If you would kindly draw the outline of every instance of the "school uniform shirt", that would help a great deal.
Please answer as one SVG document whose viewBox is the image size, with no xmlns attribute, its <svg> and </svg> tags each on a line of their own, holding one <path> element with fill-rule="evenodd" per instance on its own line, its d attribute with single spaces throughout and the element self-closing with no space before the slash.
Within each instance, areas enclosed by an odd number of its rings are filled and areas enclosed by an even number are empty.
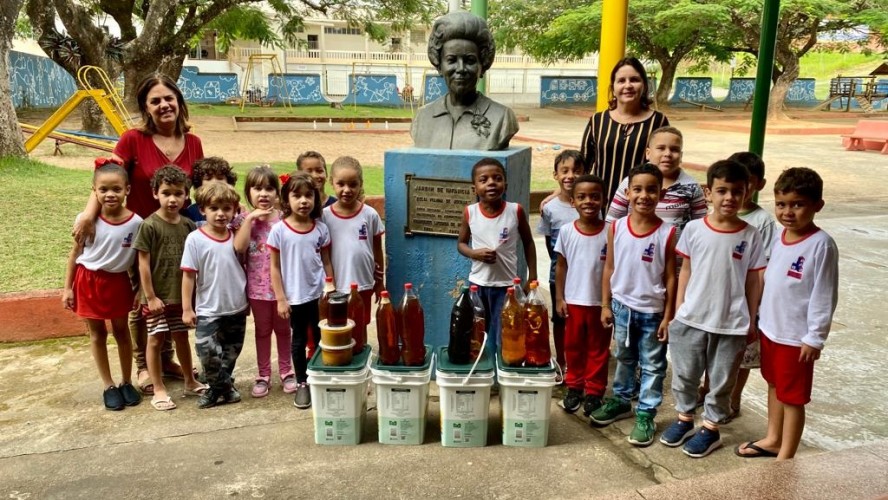
<svg viewBox="0 0 888 500">
<path fill-rule="evenodd" d="M 151 275 L 152 284 L 156 295 L 166 304 L 181 304 L 182 276 L 181 263 L 185 242 L 190 233 L 196 229 L 194 222 L 185 217 L 179 217 L 178 223 L 169 223 L 155 213 L 151 213 L 143 222 L 138 231 L 133 247 L 137 250 L 146 252 L 150 254 Z M 140 291 L 140 300 L 142 304 L 148 304 L 144 292 Z"/>
<path fill-rule="evenodd" d="M 769 263 L 764 275 L 765 283 L 760 312 L 759 328 L 770 340 L 780 344 L 799 346 L 803 343 L 821 350 L 827 338 L 838 299 L 838 266 L 839 254 L 835 241 L 824 231 L 819 229 L 803 239 L 792 243 L 786 242 L 784 232 L 774 245 Z"/>
<path fill-rule="evenodd" d="M 600 306 L 602 294 L 601 285 L 607 250 L 607 233 L 610 225 L 606 223 L 597 233 L 586 233 L 582 231 L 575 220 L 564 225 L 559 229 L 559 236 L 554 251 L 564 257 L 568 265 L 565 281 L 564 292 L 565 301 L 570 305 L 591 306 Z"/>
<path fill-rule="evenodd" d="M 767 264 L 762 247 L 760 234 L 756 228 L 746 223 L 739 229 L 732 231 L 724 231 L 712 228 L 707 217 L 688 223 L 677 245 L 677 254 L 690 261 L 692 274 L 685 292 L 684 302 L 676 313 L 675 319 L 689 326 L 711 333 L 731 335 L 747 335 L 750 322 L 745 286 L 748 273 L 764 269 Z"/>
<path fill-rule="evenodd" d="M 774 237 L 776 230 L 776 222 L 770 213 L 763 208 L 756 205 L 756 208 L 744 214 L 739 214 L 740 218 L 756 228 L 762 237 L 763 249 L 766 261 L 769 260 L 774 242 Z"/>
<path fill-rule="evenodd" d="M 661 313 L 665 310 L 666 289 L 664 276 L 666 263 L 666 251 L 675 236 L 675 228 L 661 221 L 656 227 L 643 234 L 637 233 L 632 229 L 629 217 L 625 217 L 614 222 L 611 226 L 614 244 L 614 271 L 610 280 L 612 297 L 631 309 L 643 313 Z"/>
<path fill-rule="evenodd" d="M 551 253 L 554 249 L 558 239 L 560 229 L 566 224 L 573 222 L 579 218 L 577 211 L 570 202 L 564 202 L 557 198 L 555 198 L 544 205 L 541 213 L 541 217 L 536 229 L 536 233 L 549 238 L 547 250 Z M 551 264 L 549 280 L 554 282 L 555 278 L 556 259 L 553 256 Z"/>
<path fill-rule="evenodd" d="M 143 219 L 133 212 L 128 219 L 117 222 L 111 222 L 100 215 L 96 221 L 94 241 L 85 244 L 82 253 L 76 258 L 76 263 L 91 271 L 103 271 L 111 273 L 126 272 L 131 268 L 137 254 L 133 246 L 134 240 Z M 76 216 L 75 223 L 79 221 L 83 214 Z"/>
<path fill-rule="evenodd" d="M 375 263 L 373 252 L 373 237 L 383 235 L 385 231 L 378 213 L 370 206 L 363 204 L 354 214 L 347 216 L 337 214 L 332 205 L 323 209 L 322 221 L 328 227 L 331 240 L 331 259 L 338 292 L 349 293 L 351 283 L 358 283 L 358 291 L 373 290 Z"/>
<path fill-rule="evenodd" d="M 195 311 L 198 317 L 218 317 L 232 315 L 246 310 L 248 304 L 246 294 L 246 276 L 234 248 L 234 233 L 229 230 L 226 238 L 219 239 L 206 233 L 203 227 L 188 235 L 182 257 L 181 266 L 182 271 L 195 273 L 196 304 Z"/>
<path fill-rule="evenodd" d="M 487 248 L 496 250 L 496 262 L 488 264 L 473 259 L 470 275 L 470 282 L 481 286 L 494 287 L 501 287 L 512 286 L 514 278 L 517 274 L 517 265 L 518 261 L 517 248 L 520 237 L 518 230 L 519 217 L 524 217 L 523 210 L 519 204 L 511 202 L 504 202 L 499 212 L 494 214 L 486 214 L 478 203 L 467 206 L 465 210 L 465 217 L 471 231 L 471 245 L 472 249 Z"/>
<path fill-rule="evenodd" d="M 286 220 L 281 220 L 273 225 L 269 233 L 266 245 L 271 252 L 278 253 L 280 258 L 282 281 L 288 304 L 293 305 L 300 305 L 320 298 L 323 292 L 325 274 L 321 255 L 321 251 L 331 245 L 331 239 L 328 227 L 322 221 L 316 221 L 308 231 L 299 231 L 288 224 Z"/>
</svg>

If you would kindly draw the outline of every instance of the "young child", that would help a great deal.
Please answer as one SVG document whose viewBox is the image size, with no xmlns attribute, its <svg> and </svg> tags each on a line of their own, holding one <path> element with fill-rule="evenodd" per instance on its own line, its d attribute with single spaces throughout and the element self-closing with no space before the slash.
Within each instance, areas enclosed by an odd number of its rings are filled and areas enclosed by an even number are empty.
<svg viewBox="0 0 888 500">
<path fill-rule="evenodd" d="M 138 250 L 142 313 L 145 317 L 149 337 L 146 353 L 149 374 L 154 384 L 154 394 L 151 404 L 154 409 L 164 411 L 175 409 L 176 405 L 172 400 L 162 379 L 160 352 L 167 334 L 173 338 L 185 381 L 185 395 L 202 395 L 208 388 L 196 380 L 192 368 L 192 357 L 187 328 L 183 321 L 182 273 L 179 267 L 186 239 L 190 233 L 196 229 L 194 221 L 180 215 L 180 210 L 185 203 L 188 181 L 186 174 L 175 165 L 167 165 L 156 172 L 151 181 L 154 197 L 160 202 L 160 208 L 146 219 L 141 226 L 133 246 Z"/>
<path fill-rule="evenodd" d="M 297 172 L 285 179 L 281 191 L 282 208 L 284 219 L 276 223 L 269 234 L 267 244 L 271 252 L 271 278 L 279 317 L 289 320 L 292 330 L 291 352 L 294 365 L 297 386 L 294 403 L 297 408 L 306 409 L 311 408 L 311 396 L 307 381 L 307 368 L 306 345 L 309 327 L 316 326 L 319 321 L 318 303 L 323 291 L 325 273 L 333 277 L 330 255 L 331 236 L 328 228 L 323 222 L 316 220 L 321 217 L 320 194 L 308 173 Z"/>
<path fill-rule="evenodd" d="M 364 304 L 364 325 L 369 325 L 374 292 L 379 300 L 379 293 L 383 290 L 384 258 L 382 238 L 385 228 L 377 212 L 371 207 L 363 203 L 363 173 L 360 163 L 352 157 L 344 156 L 334 161 L 331 169 L 332 183 L 337 199 L 335 203 L 323 209 L 322 221 L 327 225 L 333 244 L 331 248 L 331 259 L 337 292 L 350 293 L 350 283 L 357 283 L 359 292 Z"/>
<path fill-rule="evenodd" d="M 207 157 L 199 160 L 194 163 L 191 178 L 191 182 L 194 193 L 205 184 L 211 182 L 221 182 L 235 187 L 237 176 L 233 171 L 231 166 L 225 159 L 218 157 Z M 184 215 L 192 220 L 199 228 L 207 222 L 196 203 L 192 203 L 186 209 Z"/>
<path fill-rule="evenodd" d="M 676 301 L 677 313 L 669 328 L 669 345 L 673 366 L 672 389 L 679 417 L 661 436 L 660 442 L 671 447 L 683 446 L 683 453 L 695 458 L 704 457 L 722 445 L 718 425 L 724 423 L 730 412 L 729 401 L 742 351 L 755 335 L 755 319 L 761 292 L 759 271 L 766 266 L 759 231 L 738 217 L 748 188 L 750 174 L 742 164 L 728 160 L 720 160 L 711 165 L 707 172 L 706 194 L 712 205 L 712 212 L 704 218 L 690 222 L 686 227 L 676 249 L 683 258 Z M 705 398 L 702 427 L 695 433 L 694 423 L 699 381 L 705 370 L 711 385 Z"/>
<path fill-rule="evenodd" d="M 557 241 L 560 228 L 566 224 L 573 222 L 578 218 L 577 210 L 571 203 L 576 178 L 586 173 L 585 161 L 579 151 L 567 149 L 557 155 L 554 162 L 554 172 L 553 177 L 559 185 L 559 192 L 557 197 L 543 206 L 541 216 L 537 229 L 537 233 L 545 237 L 547 251 L 551 261 L 549 280 L 549 286 L 553 309 L 552 320 L 553 326 L 552 330 L 556 354 L 556 360 L 561 367 L 565 366 L 565 319 L 556 305 L 557 290 L 556 281 L 556 264 L 558 259 L 554 251 Z"/>
<path fill-rule="evenodd" d="M 486 348 L 489 353 L 497 353 L 500 345 L 501 326 L 500 319 L 507 288 L 513 285 L 513 278 L 517 276 L 518 260 L 517 246 L 520 240 L 523 247 L 528 270 L 528 283 L 536 279 L 536 257 L 532 233 L 524 210 L 519 204 L 505 201 L 503 197 L 507 184 L 505 168 L 497 159 L 483 158 L 473 166 L 471 176 L 478 202 L 466 207 L 459 234 L 457 247 L 460 254 L 473 260 L 469 279 L 471 284 L 479 285 L 478 293 L 484 305 L 489 334 Z"/>
<path fill-rule="evenodd" d="M 195 344 L 209 387 L 198 399 L 198 408 L 209 408 L 215 406 L 221 398 L 225 404 L 240 402 L 241 398 L 232 381 L 233 369 L 243 345 L 248 304 L 246 296 L 246 276 L 234 246 L 234 233 L 228 228 L 239 203 L 239 194 L 228 184 L 213 182 L 203 186 L 195 193 L 195 200 L 207 222 L 202 228 L 188 235 L 181 260 L 183 309 L 182 321 L 189 327 L 196 327 Z"/>
<path fill-rule="evenodd" d="M 336 197 L 326 194 L 327 166 L 324 157 L 319 153 L 315 151 L 306 151 L 298 156 L 296 163 L 297 170 L 303 171 L 309 173 L 313 181 L 321 196 L 319 203 L 322 209 L 331 205 L 337 201 Z"/>
<path fill-rule="evenodd" d="M 574 413 L 582 404 L 586 417 L 600 407 L 607 385 L 610 337 L 610 332 L 603 328 L 601 321 L 601 284 L 607 249 L 607 224 L 601 219 L 604 191 L 603 181 L 598 176 L 580 175 L 571 184 L 572 204 L 579 218 L 560 227 L 554 251 L 557 258 L 555 281 L 556 298 L 555 311 L 566 320 L 565 342 L 564 346 L 567 366 L 565 377 L 568 390 L 561 403 L 566 412 Z M 546 206 L 555 204 L 555 199 Z"/>
<path fill-rule="evenodd" d="M 663 194 L 660 198 L 655 211 L 657 216 L 668 224 L 676 228 L 676 242 L 680 237 L 681 232 L 689 221 L 701 218 L 707 214 L 706 200 L 698 181 L 684 171 L 681 166 L 683 143 L 683 136 L 677 128 L 670 126 L 655 129 L 649 137 L 646 152 L 647 161 L 657 167 L 663 175 Z M 627 193 L 628 177 L 622 181 L 611 203 L 605 220 L 611 223 L 627 215 L 630 209 Z"/>
<path fill-rule="evenodd" d="M 667 366 L 666 355 L 667 327 L 673 316 L 676 285 L 675 264 L 676 228 L 666 223 L 655 214 L 662 192 L 663 174 L 656 166 L 646 163 L 630 169 L 626 193 L 631 209 L 629 215 L 614 222 L 608 233 L 607 254 L 602 280 L 602 302 L 601 323 L 606 328 L 613 326 L 617 364 L 613 384 L 614 395 L 590 415 L 590 424 L 601 426 L 632 416 L 631 400 L 636 386 L 636 368 L 641 370 L 639 398 L 635 411 L 636 421 L 628 439 L 632 445 L 645 446 L 652 444 L 656 430 L 654 420 L 663 397 L 663 384 Z"/>
<path fill-rule="evenodd" d="M 94 239 L 84 245 L 75 243 L 67 263 L 65 286 L 62 299 L 64 307 L 73 311 L 86 322 L 90 337 L 90 349 L 103 384 L 103 401 L 106 409 L 115 411 L 140 404 L 141 397 L 132 385 L 132 347 L 127 324 L 128 312 L 133 309 L 135 295 L 127 273 L 137 256 L 131 245 L 142 221 L 141 217 L 125 208 L 124 201 L 130 189 L 127 172 L 120 166 L 110 161 L 96 169 L 93 178 L 93 192 L 102 209 L 96 222 Z M 117 342 L 122 381 L 118 386 L 114 384 L 108 361 L 106 320 L 110 320 L 114 337 Z"/>
<path fill-rule="evenodd" d="M 750 152 L 738 152 L 728 158 L 746 166 L 750 175 L 749 189 L 742 208 L 738 214 L 740 218 L 757 229 L 762 237 L 763 251 L 766 262 L 770 260 L 770 256 L 776 224 L 772 215 L 753 200 L 755 194 L 762 190 L 766 185 L 765 172 L 765 164 L 757 154 Z M 731 394 L 728 422 L 738 416 L 741 408 L 742 393 L 749 376 L 751 369 L 760 367 L 760 342 L 758 339 L 747 345 L 741 361 L 735 386 Z"/>
<path fill-rule="evenodd" d="M 825 205 L 822 197 L 823 181 L 814 170 L 803 168 L 789 168 L 781 174 L 774 186 L 777 219 L 784 228 L 781 238 L 774 243 L 769 264 L 764 277 L 765 282 L 760 317 L 762 374 L 768 384 L 768 430 L 765 438 L 738 446 L 734 453 L 743 457 L 776 456 L 778 460 L 793 459 L 799 446 L 805 423 L 805 406 L 811 399 L 814 363 L 819 357 L 829 333 L 838 298 L 838 249 L 832 238 L 814 223 L 815 214 Z"/>
<path fill-rule="evenodd" d="M 230 226 L 236 233 L 234 244 L 236 252 L 246 256 L 247 294 L 255 326 L 258 373 L 250 395 L 255 398 L 265 397 L 269 392 L 271 381 L 271 361 L 272 333 L 275 333 L 279 373 L 284 393 L 291 394 L 297 390 L 297 383 L 291 361 L 291 333 L 289 321 L 277 314 L 275 295 L 271 282 L 271 254 L 267 242 L 272 226 L 281 220 L 279 207 L 280 179 L 268 165 L 252 168 L 247 175 L 243 193 L 253 210 L 236 215 Z"/>
</svg>

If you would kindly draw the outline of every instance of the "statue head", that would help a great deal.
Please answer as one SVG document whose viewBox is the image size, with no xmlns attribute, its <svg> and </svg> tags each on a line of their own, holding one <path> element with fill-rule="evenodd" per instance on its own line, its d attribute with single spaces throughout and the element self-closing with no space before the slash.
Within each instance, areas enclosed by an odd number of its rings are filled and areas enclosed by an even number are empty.
<svg viewBox="0 0 888 500">
<path fill-rule="evenodd" d="M 470 42 L 476 46 L 481 70 L 478 78 L 482 77 L 492 65 L 495 57 L 496 50 L 494 40 L 485 20 L 468 12 L 458 11 L 441 16 L 434 22 L 428 44 L 428 56 L 431 64 L 442 73 L 442 55 L 445 44 L 452 40 L 464 40 Z"/>
</svg>

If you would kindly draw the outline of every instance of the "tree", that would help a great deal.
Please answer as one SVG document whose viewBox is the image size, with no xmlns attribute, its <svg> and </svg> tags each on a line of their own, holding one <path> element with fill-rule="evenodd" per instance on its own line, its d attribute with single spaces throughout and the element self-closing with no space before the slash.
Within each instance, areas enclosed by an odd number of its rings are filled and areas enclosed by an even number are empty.
<svg viewBox="0 0 888 500">
<path fill-rule="evenodd" d="M 0 157 L 11 155 L 22 156 L 26 154 L 23 143 L 22 132 L 19 126 L 16 112 L 12 100 L 8 58 L 19 12 L 24 0 L 6 0 L 0 3 Z"/>
<path fill-rule="evenodd" d="M 656 100 L 661 106 L 667 103 L 679 62 L 688 58 L 696 60 L 726 59 L 728 55 L 717 43 L 720 27 L 730 22 L 730 11 L 719 3 L 682 0 L 671 2 L 660 0 L 633 0 L 629 2 L 627 40 L 630 51 L 639 58 L 658 62 L 662 72 L 656 92 Z M 600 44 L 602 1 L 598 0 L 576 6 L 576 2 L 553 3 L 542 0 L 510 0 L 491 10 L 491 23 L 496 27 L 497 41 L 508 48 L 518 46 L 538 59 L 551 63 L 559 59 L 578 59 L 589 53 L 597 52 Z M 610 78 L 607 74 L 598 78 Z"/>
<path fill-rule="evenodd" d="M 438 1 L 408 0 L 156 0 L 149 1 L 124 0 L 28 0 L 26 10 L 45 53 L 74 76 L 81 65 L 101 66 L 113 80 L 122 74 L 127 105 L 133 106 L 136 87 L 143 78 L 159 70 L 174 79 L 179 77 L 184 59 L 193 43 L 208 29 L 221 30 L 221 39 L 227 43 L 238 38 L 256 39 L 265 45 L 281 46 L 294 43 L 296 34 L 306 16 L 321 14 L 348 21 L 352 25 L 362 27 L 374 40 L 384 40 L 389 30 L 404 31 L 418 21 L 425 23 L 442 10 Z M 103 123 L 100 113 L 94 105 L 84 116 L 84 129 L 100 130 Z M 120 38 L 109 35 L 96 23 L 97 17 L 111 17 L 121 29 Z M 59 33 L 55 27 L 56 18 L 61 21 L 65 32 Z M 391 21 L 389 28 L 379 25 L 380 20 Z"/>
</svg>

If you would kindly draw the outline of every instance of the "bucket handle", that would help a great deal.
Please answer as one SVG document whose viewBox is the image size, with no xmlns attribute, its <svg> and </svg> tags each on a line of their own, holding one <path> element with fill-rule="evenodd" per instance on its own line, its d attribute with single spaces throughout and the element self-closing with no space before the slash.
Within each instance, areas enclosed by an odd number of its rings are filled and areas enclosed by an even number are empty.
<svg viewBox="0 0 888 500">
<path fill-rule="evenodd" d="M 557 361 L 556 357 L 552 357 L 551 360 L 555 368 L 557 373 L 556 378 L 556 382 L 557 384 L 561 384 L 564 380 L 564 374 L 562 368 Z"/>
<path fill-rule="evenodd" d="M 484 352 L 484 348 L 485 348 L 488 337 L 487 331 L 485 332 L 481 346 L 477 357 L 470 371 L 467 375 L 463 380 L 461 385 L 466 385 L 473 374 Z"/>
</svg>

